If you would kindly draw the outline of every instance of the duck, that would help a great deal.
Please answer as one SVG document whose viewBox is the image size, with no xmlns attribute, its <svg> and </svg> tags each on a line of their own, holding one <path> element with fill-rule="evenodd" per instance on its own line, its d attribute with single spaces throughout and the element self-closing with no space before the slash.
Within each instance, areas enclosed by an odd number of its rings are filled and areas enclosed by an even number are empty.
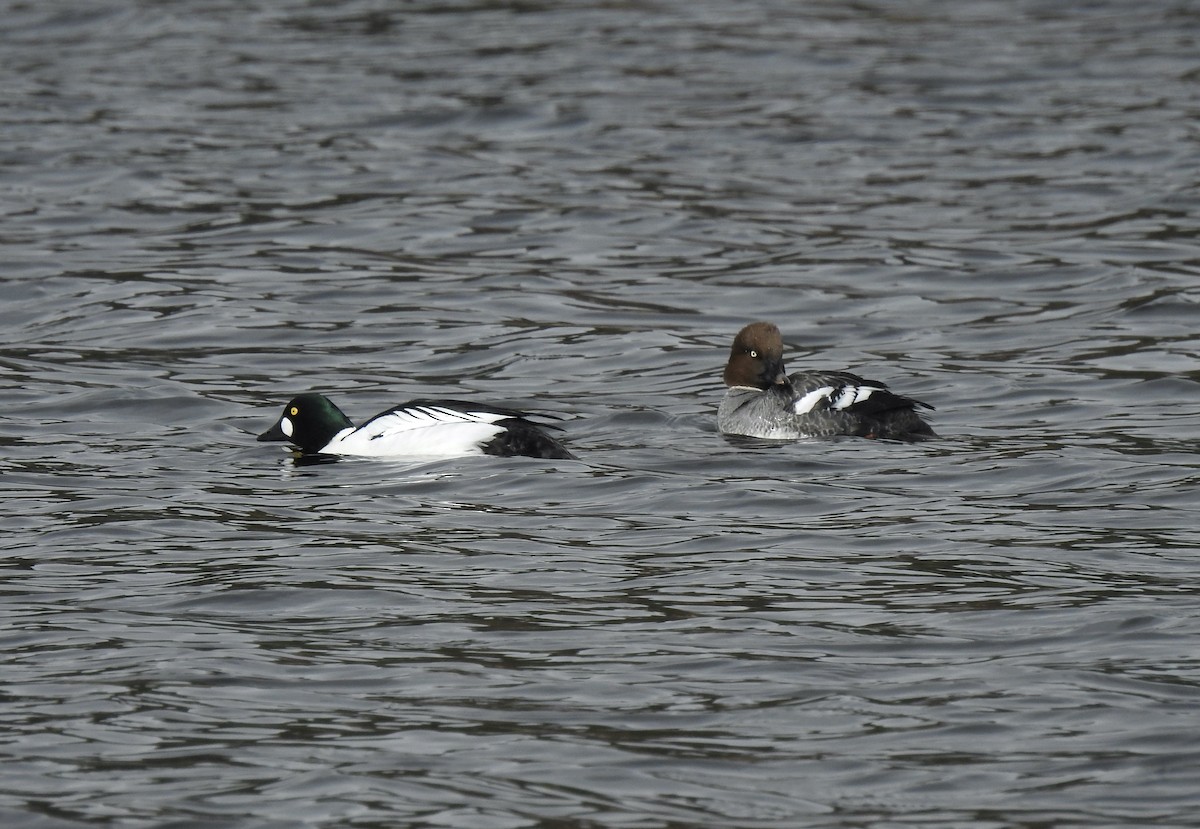
<svg viewBox="0 0 1200 829">
<path fill-rule="evenodd" d="M 783 339 L 779 328 L 771 322 L 755 322 L 743 327 L 735 337 L 723 375 L 726 392 L 719 406 L 717 418 L 720 433 L 772 440 L 793 440 L 812 437 L 849 436 L 913 442 L 937 437 L 929 423 L 921 417 L 919 410 L 934 410 L 932 405 L 891 391 L 884 383 L 842 371 L 821 371 L 786 374 L 783 358 Z"/>
<path fill-rule="evenodd" d="M 310 392 L 291 398 L 272 427 L 257 437 L 258 442 L 289 442 L 305 455 L 370 457 L 375 458 L 444 458 L 476 455 L 523 456 L 547 459 L 575 459 L 567 449 L 545 431 L 545 427 L 531 421 L 526 413 L 510 409 L 456 400 L 417 399 L 386 409 L 357 427 L 325 394 Z"/>
</svg>

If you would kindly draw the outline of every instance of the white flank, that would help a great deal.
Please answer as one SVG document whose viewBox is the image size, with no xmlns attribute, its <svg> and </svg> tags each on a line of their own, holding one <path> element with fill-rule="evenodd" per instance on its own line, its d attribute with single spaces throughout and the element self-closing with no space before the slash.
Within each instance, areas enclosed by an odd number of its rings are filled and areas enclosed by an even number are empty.
<svg viewBox="0 0 1200 829">
<path fill-rule="evenodd" d="M 798 399 L 793 404 L 793 410 L 795 414 L 804 414 L 809 412 L 817 405 L 819 401 L 828 397 L 835 389 L 831 386 L 825 386 L 809 392 Z"/>
<path fill-rule="evenodd" d="M 504 430 L 494 422 L 509 416 L 488 412 L 466 412 L 440 407 L 423 406 L 396 411 L 375 419 L 361 428 L 340 432 L 323 451 L 333 454 L 378 457 L 450 457 L 479 454 L 481 445 Z"/>
</svg>

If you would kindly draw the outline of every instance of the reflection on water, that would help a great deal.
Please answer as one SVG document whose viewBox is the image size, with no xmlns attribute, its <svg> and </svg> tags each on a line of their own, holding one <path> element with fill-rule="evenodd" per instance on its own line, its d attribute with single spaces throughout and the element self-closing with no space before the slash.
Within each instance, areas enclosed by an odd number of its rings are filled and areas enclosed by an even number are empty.
<svg viewBox="0 0 1200 829">
<path fill-rule="evenodd" d="M 0 425 L 0 526 L 6 540 L 5 776 L 0 811 L 4 825 L 523 826 L 1188 825 L 1197 809 L 1190 738 L 1196 699 L 1196 246 L 1193 11 L 1106 1 L 1065 11 L 1042 3 L 879 6 L 774 3 L 629 6 L 278 4 L 260 10 L 194 1 L 161 5 L 8 4 L 0 63 L 8 71 L 0 370 L 8 400 Z M 475 398 L 556 415 L 578 463 L 518 459 L 310 463 L 254 441 L 282 399 L 315 388 L 367 413 L 419 395 Z M 791 367 L 857 370 L 935 404 L 939 440 L 915 446 L 849 439 L 778 445 L 722 438 L 713 424 L 729 338 L 755 318 L 781 325 Z"/>
</svg>

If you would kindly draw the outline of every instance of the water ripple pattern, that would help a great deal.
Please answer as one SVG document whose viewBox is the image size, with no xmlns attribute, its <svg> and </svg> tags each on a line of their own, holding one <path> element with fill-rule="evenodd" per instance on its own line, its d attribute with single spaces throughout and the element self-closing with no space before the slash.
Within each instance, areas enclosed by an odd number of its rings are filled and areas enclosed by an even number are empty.
<svg viewBox="0 0 1200 829">
<path fill-rule="evenodd" d="M 1 559 L 0 824 L 31 829 L 521 827 L 741 828 L 1194 826 L 1200 803 L 1195 735 L 1200 726 L 1200 459 L 1200 293 L 1197 8 L 1168 0 L 897 2 L 301 2 L 0 2 L 0 195 Z M 714 428 L 722 365 L 734 332 L 756 318 L 781 325 L 790 368 L 850 369 L 935 405 L 938 440 L 913 446 L 847 438 L 776 445 L 723 438 Z M 278 446 L 254 442 L 293 394 L 323 390 L 358 420 L 415 396 L 472 399 L 553 415 L 577 461 L 486 458 L 298 465 Z"/>
</svg>

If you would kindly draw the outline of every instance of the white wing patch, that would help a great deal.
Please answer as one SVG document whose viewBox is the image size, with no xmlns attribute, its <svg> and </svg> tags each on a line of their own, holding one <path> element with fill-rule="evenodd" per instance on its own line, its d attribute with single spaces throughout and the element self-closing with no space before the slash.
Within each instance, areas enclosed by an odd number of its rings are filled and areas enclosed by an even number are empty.
<svg viewBox="0 0 1200 829">
<path fill-rule="evenodd" d="M 879 388 L 868 386 L 844 386 L 836 398 L 831 399 L 831 404 L 834 409 L 844 409 L 857 403 L 864 401 L 870 397 Z"/>
<path fill-rule="evenodd" d="M 491 412 L 472 412 L 434 406 L 419 406 L 413 408 L 397 410 L 377 419 L 369 426 L 394 420 L 417 428 L 430 425 L 450 423 L 492 423 L 508 416 Z"/>
<path fill-rule="evenodd" d="M 418 406 L 394 411 L 376 418 L 359 428 L 337 436 L 323 451 L 334 454 L 380 457 L 394 456 L 447 457 L 481 454 L 480 446 L 505 429 L 495 423 L 511 416 L 487 411 L 464 411 L 436 406 Z"/>
<path fill-rule="evenodd" d="M 823 399 L 827 398 L 834 391 L 834 387 L 830 386 L 824 386 L 807 393 L 800 397 L 793 404 L 793 409 L 795 414 L 804 414 L 810 411 Z"/>
<path fill-rule="evenodd" d="M 793 412 L 798 415 L 809 413 L 824 402 L 830 409 L 842 410 L 868 399 L 874 392 L 879 391 L 880 387 L 847 385 L 838 387 L 826 385 L 808 392 L 795 400 L 793 404 Z"/>
</svg>

